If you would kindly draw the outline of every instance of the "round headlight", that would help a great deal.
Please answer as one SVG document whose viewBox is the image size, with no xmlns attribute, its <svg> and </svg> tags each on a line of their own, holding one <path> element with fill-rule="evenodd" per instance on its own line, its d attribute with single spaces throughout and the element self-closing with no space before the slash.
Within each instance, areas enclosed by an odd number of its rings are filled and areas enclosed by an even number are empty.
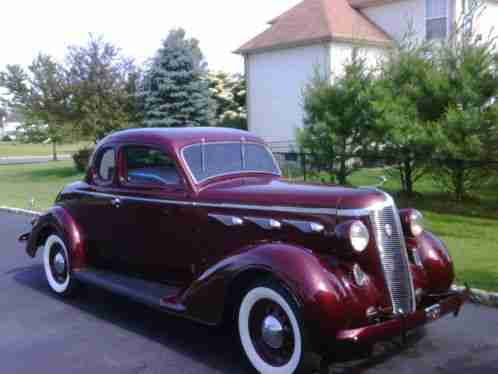
<svg viewBox="0 0 498 374">
<path fill-rule="evenodd" d="M 368 230 L 366 226 L 360 221 L 356 221 L 351 224 L 349 232 L 349 239 L 352 247 L 355 251 L 359 252 L 363 252 L 367 248 L 370 238 Z"/>
<path fill-rule="evenodd" d="M 424 228 L 423 215 L 418 211 L 417 210 L 413 210 L 410 214 L 409 219 L 410 231 L 413 236 L 416 237 L 422 234 L 424 230 Z"/>
</svg>

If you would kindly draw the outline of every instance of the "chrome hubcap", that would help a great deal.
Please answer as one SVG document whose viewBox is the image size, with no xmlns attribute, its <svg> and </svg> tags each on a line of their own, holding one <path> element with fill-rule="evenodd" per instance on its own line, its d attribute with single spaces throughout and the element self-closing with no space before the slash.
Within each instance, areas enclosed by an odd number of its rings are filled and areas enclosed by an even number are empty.
<svg viewBox="0 0 498 374">
<path fill-rule="evenodd" d="M 66 264 L 64 256 L 60 253 L 57 253 L 54 258 L 54 268 L 58 275 L 60 275 L 64 274 L 66 268 Z"/>
<path fill-rule="evenodd" d="M 263 321 L 262 328 L 262 338 L 265 343 L 269 346 L 274 349 L 279 349 L 283 346 L 284 336 L 284 329 L 282 324 L 277 318 L 272 315 L 268 315 Z"/>
</svg>

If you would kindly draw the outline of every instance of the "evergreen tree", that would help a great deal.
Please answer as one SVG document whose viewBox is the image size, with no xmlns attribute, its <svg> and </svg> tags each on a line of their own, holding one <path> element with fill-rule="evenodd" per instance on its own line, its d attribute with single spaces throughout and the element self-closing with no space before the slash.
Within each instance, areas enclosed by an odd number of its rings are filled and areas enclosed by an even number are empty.
<svg viewBox="0 0 498 374">
<path fill-rule="evenodd" d="M 210 96 L 209 86 L 206 76 L 206 66 L 197 39 L 187 39 L 183 28 L 171 31 L 150 63 L 145 75 L 143 96 L 145 113 L 144 124 L 149 127 L 207 126 L 212 124 L 214 116 L 214 103 Z"/>
</svg>

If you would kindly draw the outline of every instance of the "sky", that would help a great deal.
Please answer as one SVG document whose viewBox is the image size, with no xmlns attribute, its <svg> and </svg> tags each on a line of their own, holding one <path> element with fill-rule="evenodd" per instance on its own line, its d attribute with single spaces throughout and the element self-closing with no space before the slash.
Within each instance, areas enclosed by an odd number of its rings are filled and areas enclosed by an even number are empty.
<svg viewBox="0 0 498 374">
<path fill-rule="evenodd" d="M 90 32 L 103 35 L 105 39 L 120 47 L 125 55 L 135 58 L 139 64 L 153 55 L 171 28 L 183 27 L 191 37 L 198 38 L 210 70 L 221 70 L 233 73 L 243 72 L 243 58 L 231 53 L 267 27 L 267 22 L 301 1 L 299 0 L 218 0 L 213 1 L 199 0 L 164 0 L 160 1 L 146 0 L 11 0 L 3 1 L 0 10 L 0 72 L 8 64 L 28 65 L 38 52 L 48 53 L 59 59 L 63 58 L 67 45 L 84 44 Z"/>
</svg>

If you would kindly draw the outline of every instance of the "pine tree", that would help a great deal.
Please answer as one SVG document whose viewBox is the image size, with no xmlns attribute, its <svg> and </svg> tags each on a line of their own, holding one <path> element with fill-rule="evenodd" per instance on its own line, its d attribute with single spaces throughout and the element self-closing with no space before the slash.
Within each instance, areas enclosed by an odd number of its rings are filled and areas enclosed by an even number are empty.
<svg viewBox="0 0 498 374">
<path fill-rule="evenodd" d="M 210 96 L 209 86 L 206 77 L 206 66 L 197 39 L 187 39 L 183 28 L 171 31 L 150 63 L 145 76 L 143 96 L 145 111 L 145 117 L 144 122 L 146 126 L 153 127 L 208 126 L 212 124 L 214 116 L 214 103 Z"/>
</svg>

